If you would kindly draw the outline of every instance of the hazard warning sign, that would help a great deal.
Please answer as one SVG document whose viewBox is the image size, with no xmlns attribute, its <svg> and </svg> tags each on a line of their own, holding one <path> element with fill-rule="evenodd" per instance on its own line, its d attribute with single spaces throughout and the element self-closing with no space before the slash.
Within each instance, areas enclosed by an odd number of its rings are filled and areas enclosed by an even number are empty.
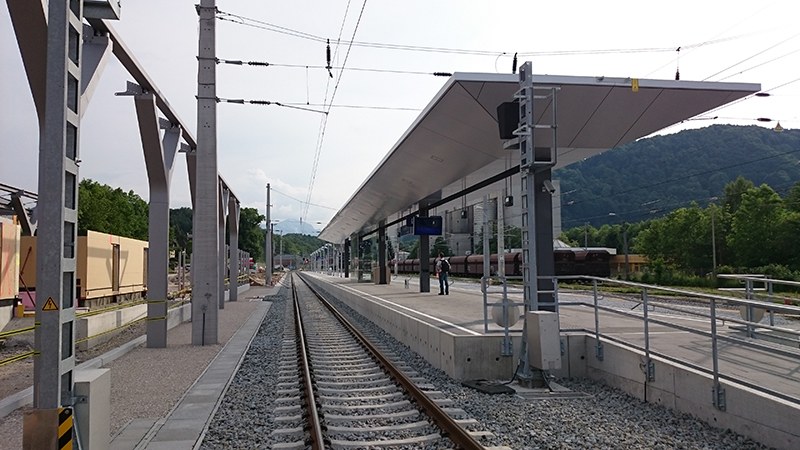
<svg viewBox="0 0 800 450">
<path fill-rule="evenodd" d="M 58 307 L 52 298 L 53 297 L 49 297 L 46 302 L 42 307 L 42 311 L 56 311 L 59 309 Z"/>
</svg>

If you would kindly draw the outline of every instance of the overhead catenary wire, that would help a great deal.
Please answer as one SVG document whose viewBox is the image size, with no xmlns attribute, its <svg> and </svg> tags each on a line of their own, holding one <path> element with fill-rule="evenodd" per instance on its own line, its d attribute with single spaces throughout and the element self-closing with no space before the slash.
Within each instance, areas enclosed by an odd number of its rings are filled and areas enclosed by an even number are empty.
<svg viewBox="0 0 800 450">
<path fill-rule="evenodd" d="M 424 46 L 358 41 L 353 40 L 349 41 L 341 41 L 341 44 L 360 47 L 394 50 L 434 53 L 455 54 L 496 57 L 500 55 L 516 53 L 509 51 L 485 50 Z M 675 47 L 657 47 L 569 50 L 535 51 L 517 52 L 518 57 L 555 56 L 596 55 L 613 54 L 642 53 L 661 53 L 674 52 Z M 263 21 L 227 12 L 219 11 L 217 17 L 221 20 L 313 41 L 323 43 L 328 41 L 324 37 L 280 26 Z M 706 41 L 682 46 L 684 48 L 692 48 L 710 45 L 747 37 L 755 33 L 750 33 L 741 35 Z"/>
<path fill-rule="evenodd" d="M 216 97 L 215 99 L 217 103 L 248 104 L 266 106 L 277 106 L 305 111 L 318 113 L 326 115 L 329 113 L 328 111 L 306 108 L 292 104 L 288 104 L 279 102 L 264 100 L 231 99 Z"/>
<path fill-rule="evenodd" d="M 217 58 L 217 64 L 226 64 L 242 66 L 246 65 L 262 67 L 273 67 L 296 68 L 308 70 L 309 69 L 335 70 L 340 71 L 348 70 L 351 71 L 359 71 L 381 73 L 405 74 L 428 75 L 443 77 L 453 76 L 451 72 L 437 71 L 432 72 L 390 69 L 366 68 L 335 66 L 308 65 L 298 64 L 290 64 L 272 63 L 261 61 L 252 61 L 228 60 Z"/>
<path fill-rule="evenodd" d="M 760 33 L 757 32 L 725 38 L 718 39 L 718 37 L 722 35 L 765 10 L 771 7 L 780 0 L 776 0 L 770 4 L 751 14 L 740 21 L 717 34 L 710 39 L 696 44 L 684 45 L 677 47 L 690 50 L 684 53 L 684 56 L 692 52 L 697 49 L 709 45 L 724 42 Z M 679 51 L 677 57 L 656 69 L 648 73 L 645 77 L 648 77 L 654 73 L 670 65 L 674 62 L 681 56 Z"/>
<path fill-rule="evenodd" d="M 318 143 L 313 163 L 311 177 L 305 206 L 302 215 L 303 219 L 307 219 L 308 207 L 311 199 L 319 161 L 324 142 L 324 138 L 327 126 L 328 113 L 322 119 L 321 131 L 319 135 Z M 364 0 L 355 25 L 353 31 L 350 43 L 347 48 L 344 59 L 342 63 L 342 67 L 346 66 L 352 47 L 352 42 L 355 37 L 362 19 L 367 0 Z M 344 71 L 339 71 L 329 103 L 326 98 L 326 103 L 332 104 L 338 91 L 343 75 Z M 330 106 L 325 110 L 330 112 Z M 344 21 L 342 27 L 344 27 Z"/>
<path fill-rule="evenodd" d="M 305 201 L 296 198 L 285 193 L 281 192 L 273 188 L 272 187 L 271 190 L 288 198 L 302 204 L 305 204 Z M 338 208 L 328 207 L 330 206 L 321 205 L 313 203 L 310 203 L 311 206 L 313 206 L 331 210 L 336 211 L 338 211 Z"/>
<path fill-rule="evenodd" d="M 750 56 L 730 66 L 707 77 L 701 81 L 706 81 L 718 75 L 727 71 L 732 68 L 737 66 L 764 53 L 797 37 L 800 36 L 800 33 L 797 33 L 773 45 Z"/>
</svg>

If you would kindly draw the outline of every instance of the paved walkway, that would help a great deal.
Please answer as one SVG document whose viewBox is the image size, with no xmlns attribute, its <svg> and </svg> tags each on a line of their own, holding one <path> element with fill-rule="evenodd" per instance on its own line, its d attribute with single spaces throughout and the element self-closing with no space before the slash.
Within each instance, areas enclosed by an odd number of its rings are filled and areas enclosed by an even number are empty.
<svg viewBox="0 0 800 450">
<path fill-rule="evenodd" d="M 278 293 L 280 286 L 273 287 L 253 287 L 242 296 L 240 301 L 259 301 L 251 314 L 242 322 L 234 324 L 238 329 L 207 367 L 165 417 L 136 417 L 129 421 L 111 441 L 111 450 L 185 450 L 199 447 L 208 425 L 214 414 L 271 305 L 269 301 L 259 300 Z M 159 383 L 164 380 L 155 372 L 150 380 L 142 380 L 142 384 L 149 383 Z M 224 326 L 225 314 L 224 309 L 220 317 L 220 327 Z M 146 358 L 146 355 L 131 355 L 131 358 Z M 182 367 L 173 367 L 174 371 L 179 372 Z M 225 305 L 230 309 L 232 304 Z"/>
</svg>

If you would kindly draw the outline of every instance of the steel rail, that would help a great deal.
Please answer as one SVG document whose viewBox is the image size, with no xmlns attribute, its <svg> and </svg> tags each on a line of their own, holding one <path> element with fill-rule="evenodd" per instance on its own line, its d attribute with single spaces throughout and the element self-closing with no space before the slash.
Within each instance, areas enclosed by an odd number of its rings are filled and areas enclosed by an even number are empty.
<svg viewBox="0 0 800 450">
<path fill-rule="evenodd" d="M 433 401 L 407 376 L 400 370 L 387 358 L 330 303 L 302 276 L 298 276 L 314 294 L 360 342 L 369 353 L 381 364 L 383 368 L 400 386 L 425 412 L 433 421 L 458 448 L 465 450 L 484 450 L 483 446 Z"/>
<path fill-rule="evenodd" d="M 298 350 L 300 354 L 300 360 L 302 367 L 302 372 L 305 395 L 305 401 L 310 429 L 311 447 L 312 450 L 325 450 L 325 443 L 318 411 L 316 405 L 316 398 L 313 388 L 309 360 L 304 335 L 304 329 L 302 323 L 302 317 L 299 306 L 299 301 L 294 281 L 294 276 L 291 280 L 293 303 L 295 319 L 295 329 L 298 342 Z"/>
</svg>

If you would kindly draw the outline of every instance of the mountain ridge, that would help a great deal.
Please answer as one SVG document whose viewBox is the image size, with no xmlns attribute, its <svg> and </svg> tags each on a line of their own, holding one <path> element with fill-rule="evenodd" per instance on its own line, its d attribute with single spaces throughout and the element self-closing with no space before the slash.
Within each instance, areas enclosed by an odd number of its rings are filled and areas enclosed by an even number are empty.
<svg viewBox="0 0 800 450">
<path fill-rule="evenodd" d="M 767 184 L 783 196 L 800 178 L 800 130 L 787 130 L 780 132 L 757 126 L 714 125 L 705 128 L 682 131 L 678 133 L 641 139 L 554 171 L 553 178 L 561 181 L 562 226 L 564 230 L 588 224 L 596 227 L 621 221 L 636 222 L 662 216 L 677 208 L 689 206 L 693 200 L 704 206 L 714 197 L 723 198 L 723 187 L 741 175 L 756 185 Z"/>
</svg>

